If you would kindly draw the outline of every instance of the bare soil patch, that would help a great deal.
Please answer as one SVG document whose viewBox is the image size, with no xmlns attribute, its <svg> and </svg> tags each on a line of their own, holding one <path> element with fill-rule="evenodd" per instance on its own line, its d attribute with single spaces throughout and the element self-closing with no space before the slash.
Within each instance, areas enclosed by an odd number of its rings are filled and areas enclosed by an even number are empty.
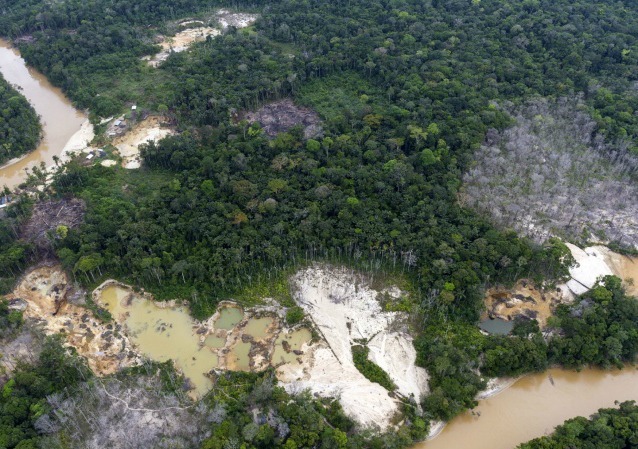
<svg viewBox="0 0 638 449">
<path fill-rule="evenodd" d="M 311 109 L 295 105 L 291 99 L 285 99 L 267 104 L 256 111 L 250 112 L 246 112 L 239 116 L 239 120 L 246 120 L 251 123 L 259 123 L 269 137 L 273 137 L 282 132 L 286 132 L 297 126 L 302 126 L 304 129 L 304 134 L 306 138 L 313 138 L 322 135 L 321 121 L 318 115 Z"/>
<path fill-rule="evenodd" d="M 98 319 L 87 309 L 72 303 L 73 297 L 84 297 L 83 293 L 70 282 L 66 274 L 58 264 L 33 268 L 25 274 L 11 295 L 6 296 L 8 300 L 20 299 L 27 302 L 23 317 L 42 323 L 43 329 L 47 335 L 58 334 L 64 335 L 66 345 L 74 347 L 78 353 L 86 358 L 91 369 L 98 375 L 112 374 L 119 369 L 139 363 L 140 357 L 130 350 L 131 345 L 118 323 L 104 323 Z"/>
<path fill-rule="evenodd" d="M 156 142 L 170 135 L 174 135 L 176 131 L 172 128 L 167 126 L 163 118 L 156 116 L 151 116 L 138 123 L 123 135 L 115 138 L 113 142 L 123 160 L 121 165 L 125 168 L 130 169 L 140 168 L 141 164 L 139 146 L 150 141 Z"/>
<path fill-rule="evenodd" d="M 552 315 L 554 308 L 565 301 L 562 290 L 558 289 L 546 290 L 539 288 L 531 281 L 526 279 L 522 279 L 517 282 L 514 287 L 510 289 L 502 287 L 495 287 L 490 289 L 486 292 L 485 303 L 487 310 L 487 315 L 491 318 L 500 318 L 506 320 L 512 320 L 521 317 L 531 319 L 537 319 L 541 327 L 545 326 L 548 318 Z"/>
</svg>

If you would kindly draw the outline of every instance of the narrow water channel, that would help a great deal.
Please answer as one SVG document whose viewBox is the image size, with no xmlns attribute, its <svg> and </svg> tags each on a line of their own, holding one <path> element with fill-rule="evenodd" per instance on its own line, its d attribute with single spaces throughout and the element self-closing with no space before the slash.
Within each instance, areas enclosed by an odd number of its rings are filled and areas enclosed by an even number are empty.
<svg viewBox="0 0 638 449">
<path fill-rule="evenodd" d="M 638 372 L 635 367 L 628 367 L 623 370 L 604 371 L 590 369 L 579 372 L 553 369 L 541 374 L 526 376 L 498 395 L 481 401 L 474 411 L 465 413 L 450 422 L 436 438 L 414 445 L 412 449 L 512 449 L 525 441 L 551 433 L 555 427 L 567 419 L 579 416 L 588 416 L 604 407 L 614 407 L 614 401 L 638 400 Z"/>
<path fill-rule="evenodd" d="M 0 168 L 0 188 L 5 185 L 11 188 L 16 186 L 26 178 L 25 169 L 38 165 L 43 161 L 48 166 L 53 165 L 53 156 L 59 156 L 69 139 L 79 130 L 86 117 L 82 112 L 76 110 L 60 90 L 51 85 L 45 77 L 32 68 L 28 68 L 17 50 L 11 47 L 8 42 L 0 39 L 0 72 L 8 82 L 19 88 L 21 92 L 33 106 L 40 117 L 44 133 L 43 139 L 37 149 L 20 159 L 11 161 Z"/>
</svg>

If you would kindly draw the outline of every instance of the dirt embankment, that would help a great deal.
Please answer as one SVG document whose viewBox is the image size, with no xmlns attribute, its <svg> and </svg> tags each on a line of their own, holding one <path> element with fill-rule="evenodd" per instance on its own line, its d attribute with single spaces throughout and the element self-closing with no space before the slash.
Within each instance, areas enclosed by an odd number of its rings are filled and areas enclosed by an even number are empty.
<svg viewBox="0 0 638 449">
<path fill-rule="evenodd" d="M 282 132 L 286 132 L 297 126 L 302 126 L 304 130 L 304 136 L 307 138 L 313 138 L 321 136 L 323 132 L 319 116 L 311 109 L 295 105 L 290 99 L 286 99 L 267 104 L 256 111 L 246 112 L 238 116 L 238 121 L 245 120 L 251 123 L 258 122 L 269 137 L 273 137 Z"/>
<path fill-rule="evenodd" d="M 295 299 L 310 318 L 324 339 L 303 355 L 301 366 L 278 369 L 278 375 L 287 390 L 295 392 L 306 389 L 321 396 L 339 398 L 345 412 L 363 426 L 387 429 L 400 409 L 400 400 L 390 396 L 387 390 L 365 378 L 354 365 L 351 346 L 364 340 L 370 349 L 369 358 L 387 372 L 398 388 L 396 393 L 405 397 L 413 396 L 417 402 L 427 391 L 427 374 L 424 369 L 415 366 L 416 354 L 411 338 L 407 331 L 407 318 L 403 313 L 383 311 L 376 298 L 379 292 L 373 290 L 363 276 L 347 269 L 322 266 L 314 266 L 298 273 L 293 279 L 296 289 Z"/>
<path fill-rule="evenodd" d="M 139 146 L 150 141 L 156 142 L 168 136 L 175 134 L 175 130 L 165 125 L 163 118 L 156 116 L 151 116 L 138 123 L 131 129 L 121 136 L 116 137 L 113 141 L 113 145 L 117 148 L 119 153 L 122 158 L 122 167 L 129 169 L 135 169 L 141 167 L 141 160 Z"/>
<path fill-rule="evenodd" d="M 71 284 L 66 274 L 59 265 L 36 267 L 25 274 L 11 295 L 6 296 L 10 300 L 22 299 L 26 304 L 24 317 L 41 323 L 44 331 L 48 335 L 61 333 L 65 338 L 66 344 L 77 349 L 78 353 L 86 358 L 91 369 L 98 375 L 105 375 L 113 373 L 119 369 L 139 363 L 139 357 L 130 350 L 131 345 L 118 323 L 104 323 L 95 317 L 88 309 L 75 304 L 83 301 L 84 293 Z"/>
</svg>

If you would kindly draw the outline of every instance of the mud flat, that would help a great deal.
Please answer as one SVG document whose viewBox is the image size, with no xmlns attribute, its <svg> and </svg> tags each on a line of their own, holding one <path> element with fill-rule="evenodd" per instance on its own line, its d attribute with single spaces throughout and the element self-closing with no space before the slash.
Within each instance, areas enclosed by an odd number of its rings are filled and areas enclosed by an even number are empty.
<svg viewBox="0 0 638 449">
<path fill-rule="evenodd" d="M 538 320 L 541 327 L 544 327 L 548 318 L 552 315 L 554 308 L 559 304 L 567 302 L 571 299 L 571 295 L 564 295 L 562 289 L 542 289 L 538 287 L 531 281 L 526 279 L 522 279 L 517 282 L 514 287 L 510 288 L 496 287 L 490 289 L 486 292 L 485 303 L 487 311 L 483 318 L 499 318 L 508 321 L 514 320 L 519 317 Z"/>
</svg>

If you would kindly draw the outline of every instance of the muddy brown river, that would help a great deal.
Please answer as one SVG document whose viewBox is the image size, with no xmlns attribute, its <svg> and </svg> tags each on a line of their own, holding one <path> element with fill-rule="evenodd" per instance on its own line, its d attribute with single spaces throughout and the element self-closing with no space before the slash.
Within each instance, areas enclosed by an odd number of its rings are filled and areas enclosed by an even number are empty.
<svg viewBox="0 0 638 449">
<path fill-rule="evenodd" d="M 67 142 L 80 128 L 86 117 L 82 112 L 76 110 L 59 89 L 52 86 L 44 76 L 32 68 L 28 68 L 16 49 L 12 48 L 7 41 L 0 39 L 0 71 L 6 80 L 18 88 L 33 106 L 40 117 L 44 133 L 43 139 L 37 149 L 20 159 L 11 161 L 0 168 L 0 186 L 15 187 L 26 178 L 24 169 L 39 165 L 42 161 L 48 166 L 53 165 L 53 156 L 59 156 Z"/>
<path fill-rule="evenodd" d="M 623 370 L 603 371 L 590 369 L 579 372 L 553 369 L 541 374 L 526 376 L 498 395 L 481 401 L 478 407 L 472 412 L 468 412 L 451 421 L 439 435 L 431 440 L 417 444 L 411 449 L 513 449 L 520 443 L 551 433 L 555 427 L 567 419 L 577 416 L 589 416 L 601 407 L 614 407 L 614 401 L 638 400 L 638 371 L 633 366 Z"/>
</svg>

